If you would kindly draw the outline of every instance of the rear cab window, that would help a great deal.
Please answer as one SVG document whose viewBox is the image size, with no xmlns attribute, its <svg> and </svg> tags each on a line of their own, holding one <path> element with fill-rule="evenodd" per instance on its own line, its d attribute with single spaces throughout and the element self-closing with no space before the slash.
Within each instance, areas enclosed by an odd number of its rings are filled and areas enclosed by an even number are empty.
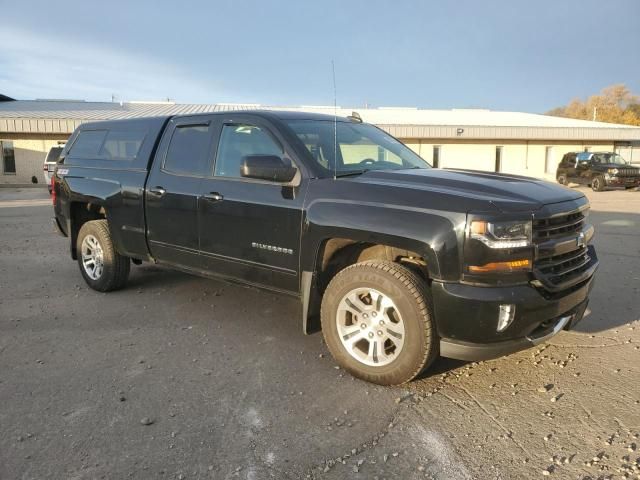
<svg viewBox="0 0 640 480">
<path fill-rule="evenodd" d="M 100 150 L 97 155 L 101 158 L 105 158 L 121 160 L 132 160 L 136 158 L 146 135 L 145 131 L 112 131 L 108 132 Z"/>
<path fill-rule="evenodd" d="M 105 139 L 107 132 L 106 130 L 82 130 L 79 134 L 70 149 L 68 154 L 69 158 L 80 157 L 92 158 L 96 157 Z"/>
<path fill-rule="evenodd" d="M 85 130 L 81 131 L 70 149 L 68 155 L 71 158 L 79 158 L 112 160 L 135 160 L 146 136 L 147 131 L 141 130 L 108 130 Z"/>
</svg>

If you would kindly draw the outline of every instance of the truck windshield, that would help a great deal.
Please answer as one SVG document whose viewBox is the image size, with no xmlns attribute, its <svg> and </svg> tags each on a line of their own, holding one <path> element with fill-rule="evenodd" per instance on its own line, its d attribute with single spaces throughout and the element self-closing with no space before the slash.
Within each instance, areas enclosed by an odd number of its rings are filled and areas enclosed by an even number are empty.
<svg viewBox="0 0 640 480">
<path fill-rule="evenodd" d="M 625 159 L 619 155 L 614 153 L 594 153 L 593 158 L 595 163 L 606 164 L 626 165 L 627 163 Z"/>
<path fill-rule="evenodd" d="M 372 125 L 330 120 L 297 120 L 286 122 L 303 143 L 319 166 L 326 172 L 326 176 L 339 176 L 352 175 L 371 170 L 379 170 L 421 168 L 432 168 L 428 163 L 399 141 Z"/>
</svg>

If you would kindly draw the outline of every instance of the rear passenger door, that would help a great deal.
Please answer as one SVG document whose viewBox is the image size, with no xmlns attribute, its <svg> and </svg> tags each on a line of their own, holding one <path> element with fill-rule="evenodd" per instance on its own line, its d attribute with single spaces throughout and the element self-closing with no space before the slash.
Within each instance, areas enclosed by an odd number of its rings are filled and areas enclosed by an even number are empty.
<svg viewBox="0 0 640 480">
<path fill-rule="evenodd" d="M 195 116 L 193 117 L 182 117 L 169 123 L 157 152 L 145 189 L 147 225 L 147 235 L 152 256 L 159 261 L 177 266 L 200 268 L 199 247 L 198 211 L 200 185 L 205 175 L 211 170 L 213 130 L 214 126 L 210 116 Z"/>
<path fill-rule="evenodd" d="M 241 177 L 240 170 L 242 159 L 248 155 L 275 155 L 288 158 L 295 162 L 284 141 L 271 126 L 259 118 L 246 115 L 234 115 L 220 121 L 220 132 L 213 176 L 203 180 L 200 188 L 201 196 L 199 204 L 200 244 L 203 263 L 211 271 L 247 282 L 283 291 L 299 292 L 299 251 L 304 193 L 307 184 L 304 177 L 298 186 L 291 186 L 278 183 Z M 296 165 L 300 172 L 301 165 Z"/>
<path fill-rule="evenodd" d="M 576 178 L 575 182 L 582 184 L 591 184 L 591 174 L 592 162 L 593 160 L 591 154 L 584 152 L 580 152 L 576 157 L 577 160 L 575 170 L 576 174 Z"/>
</svg>

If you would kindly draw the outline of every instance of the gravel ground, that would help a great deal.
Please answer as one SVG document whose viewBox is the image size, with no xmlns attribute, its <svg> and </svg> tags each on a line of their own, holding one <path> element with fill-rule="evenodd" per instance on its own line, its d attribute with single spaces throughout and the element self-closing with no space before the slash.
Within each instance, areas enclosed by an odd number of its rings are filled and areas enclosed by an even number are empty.
<svg viewBox="0 0 640 480">
<path fill-rule="evenodd" d="M 293 300 L 246 288 L 193 277 L 148 265 L 133 268 L 128 289 L 104 295 L 87 289 L 74 262 L 69 259 L 67 240 L 51 234 L 46 189 L 0 189 L 0 479 L 41 479 L 146 478 L 293 479 L 394 478 L 479 479 L 564 478 L 571 479 L 640 478 L 640 191 L 585 192 L 592 200 L 591 220 L 596 226 L 596 243 L 601 264 L 587 316 L 574 332 L 563 332 L 543 346 L 492 361 L 473 364 L 440 359 L 424 377 L 402 388 L 382 388 L 355 380 L 336 367 L 318 335 L 302 335 L 298 304 Z"/>
</svg>

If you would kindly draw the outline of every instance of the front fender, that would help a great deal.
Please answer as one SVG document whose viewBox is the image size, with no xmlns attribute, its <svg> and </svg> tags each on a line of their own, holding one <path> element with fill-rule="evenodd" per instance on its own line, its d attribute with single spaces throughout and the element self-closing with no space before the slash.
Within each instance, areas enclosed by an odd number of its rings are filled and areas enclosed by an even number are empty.
<svg viewBox="0 0 640 480">
<path fill-rule="evenodd" d="M 416 207 L 399 206 L 375 202 L 366 202 L 336 199 L 322 199 L 311 202 L 307 207 L 303 230 L 303 241 L 301 247 L 302 271 L 316 271 L 319 250 L 325 241 L 332 238 L 343 238 L 356 241 L 386 245 L 414 252 L 422 257 L 426 262 L 431 278 L 445 281 L 459 279 L 462 246 L 461 242 L 466 218 L 464 214 L 454 213 L 447 213 Z"/>
</svg>

